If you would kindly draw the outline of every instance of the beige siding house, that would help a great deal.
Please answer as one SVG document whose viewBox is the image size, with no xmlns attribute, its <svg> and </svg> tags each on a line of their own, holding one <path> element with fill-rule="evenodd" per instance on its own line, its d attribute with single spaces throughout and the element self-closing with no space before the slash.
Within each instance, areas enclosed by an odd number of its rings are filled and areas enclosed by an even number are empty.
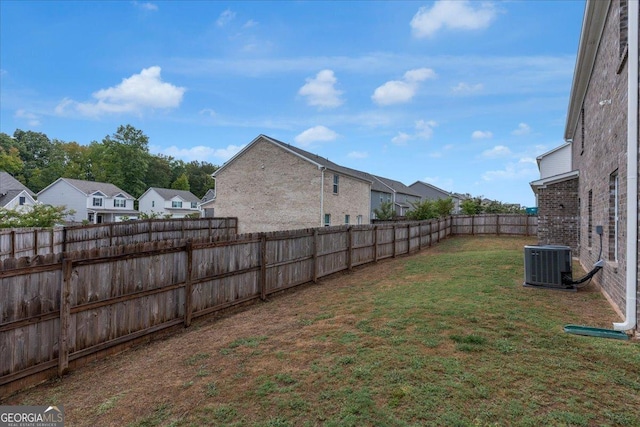
<svg viewBox="0 0 640 427">
<path fill-rule="evenodd" d="M 212 209 L 216 217 L 238 217 L 238 233 L 285 230 L 334 225 L 369 223 L 369 215 L 371 191 L 371 181 L 363 178 L 361 173 L 338 165 L 326 159 L 264 135 L 260 135 L 213 174 L 216 181 L 214 198 L 203 203 L 202 209 Z"/>
</svg>

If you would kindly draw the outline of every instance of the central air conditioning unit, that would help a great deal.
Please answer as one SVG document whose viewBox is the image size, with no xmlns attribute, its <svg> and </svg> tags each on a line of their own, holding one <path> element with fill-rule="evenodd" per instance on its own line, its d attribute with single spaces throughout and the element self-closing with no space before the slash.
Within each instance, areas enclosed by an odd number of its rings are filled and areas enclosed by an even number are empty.
<svg viewBox="0 0 640 427">
<path fill-rule="evenodd" d="M 564 290 L 577 290 L 572 277 L 572 259 L 571 248 L 567 246 L 553 245 L 547 245 L 543 246 L 525 246 L 525 286 L 540 287 Z"/>
</svg>

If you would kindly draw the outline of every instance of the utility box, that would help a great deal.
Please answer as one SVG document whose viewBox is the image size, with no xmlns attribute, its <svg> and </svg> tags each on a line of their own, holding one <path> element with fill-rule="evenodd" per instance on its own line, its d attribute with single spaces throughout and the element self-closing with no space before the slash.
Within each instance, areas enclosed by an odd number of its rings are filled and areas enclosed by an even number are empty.
<svg viewBox="0 0 640 427">
<path fill-rule="evenodd" d="M 543 246 L 525 246 L 525 251 L 524 255 L 525 261 L 525 286 L 531 286 L 564 289 L 575 289 L 572 283 L 572 256 L 570 247 L 558 245 L 545 245 Z"/>
</svg>

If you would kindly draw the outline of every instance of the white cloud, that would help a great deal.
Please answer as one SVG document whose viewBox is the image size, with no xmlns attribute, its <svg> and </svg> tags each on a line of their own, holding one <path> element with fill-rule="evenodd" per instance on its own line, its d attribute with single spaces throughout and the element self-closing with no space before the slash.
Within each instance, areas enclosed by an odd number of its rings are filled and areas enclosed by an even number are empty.
<svg viewBox="0 0 640 427">
<path fill-rule="evenodd" d="M 474 84 L 470 84 L 463 82 L 461 82 L 452 88 L 452 90 L 455 94 L 462 95 L 468 95 L 480 92 L 482 91 L 484 87 L 482 83 Z"/>
<path fill-rule="evenodd" d="M 428 37 L 432 36 L 441 29 L 446 28 L 457 30 L 475 30 L 487 28 L 494 20 L 497 14 L 497 11 L 492 2 L 471 2 L 467 0 L 437 0 L 431 8 L 421 7 L 411 20 L 410 24 L 414 36 L 418 38 Z"/>
<path fill-rule="evenodd" d="M 29 126 L 38 126 L 41 124 L 39 116 L 31 112 L 29 112 L 23 109 L 18 109 L 15 113 L 14 117 L 21 120 L 25 120 Z"/>
<path fill-rule="evenodd" d="M 401 145 L 399 146 L 407 145 L 408 141 L 413 138 L 408 134 L 403 132 L 398 132 L 398 135 L 393 138 L 392 138 L 391 142 L 396 145 Z"/>
<path fill-rule="evenodd" d="M 483 131 L 477 130 L 472 133 L 471 137 L 474 139 L 489 139 L 493 137 L 493 133 L 490 131 Z"/>
<path fill-rule="evenodd" d="M 158 6 L 152 3 L 148 2 L 141 2 L 133 1 L 134 6 L 146 11 L 158 11 Z"/>
<path fill-rule="evenodd" d="M 258 24 L 259 23 L 253 20 L 254 19 L 250 19 L 241 27 L 244 29 L 245 29 L 257 26 Z"/>
<path fill-rule="evenodd" d="M 96 102 L 77 102 L 67 98 L 63 99 L 54 110 L 58 114 L 65 114 L 70 106 L 84 116 L 98 116 L 104 114 L 133 113 L 141 113 L 146 110 L 175 108 L 179 106 L 182 100 L 185 89 L 162 81 L 161 76 L 161 68 L 157 66 L 152 66 L 128 78 L 123 79 L 120 84 L 110 88 L 100 90 L 92 94 Z"/>
<path fill-rule="evenodd" d="M 213 160 L 225 161 L 231 158 L 245 147 L 245 145 L 238 146 L 236 145 L 229 145 L 224 148 L 215 148 L 204 146 L 197 146 L 189 148 L 181 148 L 174 146 L 158 150 L 162 154 L 186 161 L 187 162 L 198 160 L 200 161 L 208 159 Z"/>
<path fill-rule="evenodd" d="M 327 69 L 319 71 L 315 78 L 306 78 L 306 84 L 299 89 L 298 94 L 307 97 L 307 103 L 312 106 L 317 106 L 321 108 L 334 108 L 343 104 L 343 101 L 340 97 L 343 92 L 336 89 L 335 87 L 337 80 L 332 70 Z"/>
<path fill-rule="evenodd" d="M 502 145 L 499 145 L 492 148 L 493 149 L 486 150 L 482 153 L 482 157 L 487 158 L 494 158 L 507 157 L 511 155 L 512 154 L 511 150 L 507 147 Z"/>
<path fill-rule="evenodd" d="M 531 131 L 531 129 L 529 125 L 525 123 L 519 123 L 518 128 L 511 132 L 514 135 L 520 136 L 529 134 Z"/>
<path fill-rule="evenodd" d="M 221 13 L 216 22 L 216 24 L 220 27 L 224 27 L 234 19 L 235 19 L 236 13 L 230 10 L 231 9 L 227 9 Z"/>
<path fill-rule="evenodd" d="M 432 79 L 436 77 L 436 73 L 432 69 L 426 68 L 420 68 L 407 71 L 404 75 L 402 80 L 394 80 L 386 82 L 380 87 L 376 88 L 371 98 L 377 104 L 382 106 L 409 102 L 415 95 L 419 87 L 419 83 L 428 79 Z"/>
<path fill-rule="evenodd" d="M 347 157 L 355 159 L 363 159 L 369 157 L 369 156 L 368 152 L 357 151 L 353 151 L 349 153 L 348 153 Z"/>
<path fill-rule="evenodd" d="M 308 146 L 315 142 L 324 142 L 331 141 L 335 140 L 338 136 L 338 134 L 332 130 L 324 126 L 319 125 L 308 129 L 297 135 L 294 139 L 296 143 L 302 146 Z"/>
<path fill-rule="evenodd" d="M 415 131 L 412 135 L 404 132 L 398 132 L 398 135 L 392 138 L 391 142 L 396 145 L 401 146 L 407 145 L 409 141 L 417 139 L 421 139 L 425 140 L 431 138 L 433 134 L 433 128 L 437 126 L 437 122 L 431 120 L 429 121 L 419 120 L 415 122 Z"/>
<path fill-rule="evenodd" d="M 199 111 L 199 114 L 205 116 L 212 118 L 216 116 L 218 114 L 212 109 L 206 108 Z"/>
<path fill-rule="evenodd" d="M 508 163 L 503 170 L 498 170 L 488 171 L 481 175 L 484 181 L 498 181 L 517 180 L 530 181 L 540 176 L 537 168 L 532 165 L 524 159 L 521 159 L 518 163 Z"/>
</svg>

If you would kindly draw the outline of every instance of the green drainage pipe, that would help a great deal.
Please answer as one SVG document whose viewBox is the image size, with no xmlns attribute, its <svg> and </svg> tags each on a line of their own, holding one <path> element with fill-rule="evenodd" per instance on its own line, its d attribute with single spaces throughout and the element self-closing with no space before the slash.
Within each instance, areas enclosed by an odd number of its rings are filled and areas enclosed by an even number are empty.
<svg viewBox="0 0 640 427">
<path fill-rule="evenodd" d="M 575 325 L 566 325 L 564 328 L 564 332 L 578 335 L 591 336 L 623 340 L 628 340 L 629 338 L 625 332 L 599 328 L 583 326 Z"/>
</svg>

